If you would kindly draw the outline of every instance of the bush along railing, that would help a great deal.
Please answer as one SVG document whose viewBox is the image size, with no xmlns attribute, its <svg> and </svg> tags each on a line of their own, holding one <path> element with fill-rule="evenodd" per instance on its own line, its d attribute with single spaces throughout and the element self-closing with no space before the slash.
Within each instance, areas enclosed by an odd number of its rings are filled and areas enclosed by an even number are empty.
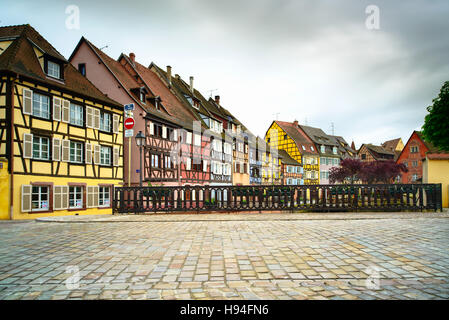
<svg viewBox="0 0 449 320">
<path fill-rule="evenodd" d="M 344 211 L 403 211 L 442 210 L 442 203 L 441 184 L 378 184 L 374 185 L 299 185 L 223 186 L 186 186 L 142 187 L 115 187 L 114 192 L 114 212 L 125 213 L 174 212 L 185 211 L 252 211 L 277 210 Z"/>
</svg>

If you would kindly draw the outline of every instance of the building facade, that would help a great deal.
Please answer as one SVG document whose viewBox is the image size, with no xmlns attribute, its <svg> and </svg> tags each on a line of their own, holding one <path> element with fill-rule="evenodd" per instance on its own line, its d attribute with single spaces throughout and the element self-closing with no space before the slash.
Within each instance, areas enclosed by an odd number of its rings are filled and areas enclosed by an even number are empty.
<svg viewBox="0 0 449 320">
<path fill-rule="evenodd" d="M 30 25 L 0 27 L 0 43 L 3 49 L 0 53 L 0 115 L 2 126 L 0 156 L 7 160 L 7 165 L 9 185 L 8 196 L 9 219 L 32 219 L 44 216 L 73 215 L 112 213 L 113 187 L 123 185 L 123 106 L 107 97 L 91 83 L 79 72 L 40 35 Z"/>
</svg>

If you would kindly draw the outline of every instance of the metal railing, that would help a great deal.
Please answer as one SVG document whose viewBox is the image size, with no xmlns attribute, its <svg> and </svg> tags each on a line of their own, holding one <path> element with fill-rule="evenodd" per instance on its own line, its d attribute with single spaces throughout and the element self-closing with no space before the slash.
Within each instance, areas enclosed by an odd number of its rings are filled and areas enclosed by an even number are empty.
<svg viewBox="0 0 449 320">
<path fill-rule="evenodd" d="M 374 185 L 264 185 L 232 186 L 178 186 L 156 187 L 116 187 L 114 191 L 113 208 L 116 213 L 139 213 L 193 211 L 201 212 L 212 211 L 253 211 L 277 210 L 343 211 L 403 211 L 442 210 L 442 193 L 441 184 L 378 184 Z"/>
</svg>

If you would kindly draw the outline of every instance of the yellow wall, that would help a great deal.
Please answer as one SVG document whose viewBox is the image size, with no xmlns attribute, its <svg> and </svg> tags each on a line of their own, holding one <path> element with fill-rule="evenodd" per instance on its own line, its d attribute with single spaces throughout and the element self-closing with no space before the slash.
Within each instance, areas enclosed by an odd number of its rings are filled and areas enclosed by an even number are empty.
<svg viewBox="0 0 449 320">
<path fill-rule="evenodd" d="M 21 212 L 21 186 L 35 182 L 52 182 L 55 186 L 64 185 L 68 185 L 68 183 L 85 183 L 89 186 L 95 186 L 99 184 L 112 184 L 118 187 L 121 180 L 90 179 L 74 178 L 62 178 L 46 176 L 38 176 L 22 175 L 14 174 L 14 200 L 13 219 L 34 219 L 42 217 L 63 216 L 79 214 L 77 215 L 89 215 L 112 214 L 112 208 L 90 208 L 72 211 L 66 210 L 55 210 L 51 212 L 43 213 Z"/>
<path fill-rule="evenodd" d="M 448 208 L 449 206 L 449 160 L 432 160 L 426 159 L 423 163 L 423 183 L 442 183 L 442 202 L 444 208 Z"/>
<path fill-rule="evenodd" d="M 0 171 L 0 220 L 10 219 L 9 218 L 9 203 L 10 195 L 9 191 L 10 189 L 9 180 L 8 167 L 8 163 L 6 159 L 1 159 L 0 162 L 1 166 Z"/>
</svg>

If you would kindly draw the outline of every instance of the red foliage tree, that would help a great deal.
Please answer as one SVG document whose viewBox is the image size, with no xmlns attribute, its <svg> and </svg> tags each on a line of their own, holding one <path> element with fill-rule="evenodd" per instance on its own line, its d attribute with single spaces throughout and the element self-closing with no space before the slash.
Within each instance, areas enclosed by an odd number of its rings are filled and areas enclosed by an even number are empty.
<svg viewBox="0 0 449 320">
<path fill-rule="evenodd" d="M 333 184 L 337 182 L 343 182 L 348 181 L 352 184 L 354 181 L 358 180 L 358 175 L 361 171 L 363 167 L 363 163 L 361 160 L 348 158 L 349 159 L 343 159 L 340 163 L 340 167 L 334 167 L 330 169 L 329 178 L 331 183 Z"/>
</svg>

